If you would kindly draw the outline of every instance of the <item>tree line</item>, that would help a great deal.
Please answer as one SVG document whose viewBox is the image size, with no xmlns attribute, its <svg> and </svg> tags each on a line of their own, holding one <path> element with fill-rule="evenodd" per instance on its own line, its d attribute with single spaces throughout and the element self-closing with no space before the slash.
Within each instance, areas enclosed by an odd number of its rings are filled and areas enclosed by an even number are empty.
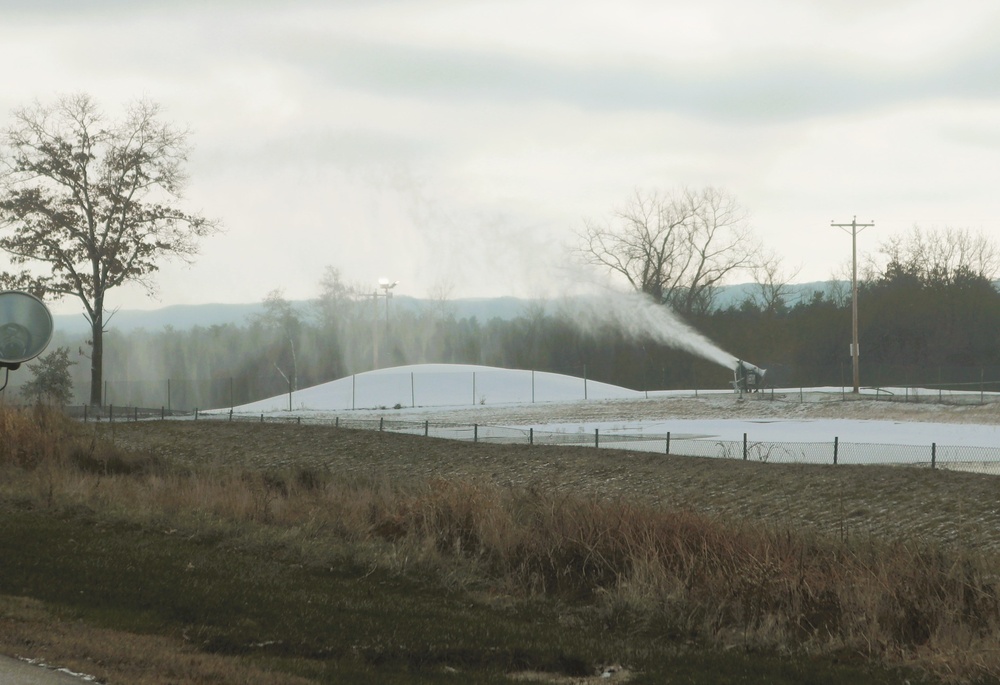
<svg viewBox="0 0 1000 685">
<path fill-rule="evenodd" d="M 584 327 L 559 303 L 534 303 L 513 319 L 458 317 L 447 300 L 433 301 L 418 309 L 390 306 L 387 318 L 384 300 L 343 282 L 337 269 L 330 267 L 315 299 L 306 305 L 289 302 L 276 290 L 266 298 L 261 313 L 239 324 L 121 333 L 112 328 L 106 335 L 107 378 L 101 399 L 104 403 L 185 409 L 233 406 L 326 382 L 373 369 L 377 342 L 379 367 L 421 363 L 462 363 L 563 373 L 642 390 L 727 388 L 732 371 L 640 335 L 636 337 L 610 327 Z M 868 268 L 858 287 L 862 386 L 908 385 L 962 387 L 1000 381 L 1000 292 L 984 270 L 968 263 L 925 265 L 910 251 L 895 254 L 881 269 Z M 773 300 L 752 293 L 741 302 L 686 316 L 689 323 L 731 354 L 768 369 L 768 383 L 779 387 L 850 386 L 851 289 L 841 281 L 791 301 L 785 296 Z M 85 397 L 88 375 L 80 363 L 70 368 L 78 398 Z M 57 335 L 54 347 L 77 349 L 80 343 Z"/>
<path fill-rule="evenodd" d="M 25 290 L 42 297 L 77 297 L 92 330 L 88 340 L 54 339 L 54 351 L 31 367 L 34 378 L 69 377 L 75 401 L 189 408 L 239 404 L 380 367 L 427 362 L 462 363 L 567 373 L 638 389 L 727 387 L 729 371 L 637 332 L 629 334 L 610 325 L 583 325 L 570 308 L 534 304 L 514 319 L 459 318 L 444 299 L 415 312 L 391 307 L 390 294 L 345 283 L 336 268 L 327 269 L 308 308 L 289 303 L 278 288 L 266 297 L 261 314 L 243 324 L 121 333 L 109 324 L 108 292 L 129 281 L 148 285 L 164 258 L 193 259 L 199 239 L 218 230 L 221 223 L 180 209 L 188 133 L 162 120 L 157 104 L 137 100 L 120 120 L 108 119 L 89 96 L 80 94 L 14 111 L 12 124 L 0 135 L 0 248 L 20 272 L 0 272 L 0 288 Z M 603 219 L 583 222 L 576 258 L 612 275 L 631 290 L 672 311 L 735 356 L 767 369 L 770 384 L 783 386 L 842 385 L 850 356 L 850 296 L 838 283 L 793 301 L 780 257 L 762 247 L 735 197 L 722 188 L 639 191 Z M 868 259 L 858 296 L 863 385 L 962 383 L 1000 367 L 1000 296 L 994 284 L 1000 259 L 992 240 L 964 229 L 915 230 L 889 239 Z M 718 289 L 741 275 L 751 275 L 755 290 L 737 305 L 718 306 Z M 46 382 L 27 386 L 44 395 Z M 66 399 L 65 382 L 57 395 Z"/>
</svg>

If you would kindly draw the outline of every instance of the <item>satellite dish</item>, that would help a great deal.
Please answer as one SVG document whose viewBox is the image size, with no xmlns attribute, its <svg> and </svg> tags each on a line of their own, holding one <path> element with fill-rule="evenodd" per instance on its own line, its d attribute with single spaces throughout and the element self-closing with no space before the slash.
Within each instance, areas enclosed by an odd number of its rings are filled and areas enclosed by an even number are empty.
<svg viewBox="0 0 1000 685">
<path fill-rule="evenodd" d="M 45 304 L 38 298 L 28 293 L 19 291 L 2 291 L 0 295 L 0 367 L 17 368 L 20 364 L 36 357 L 46 348 L 51 339 L 53 331 L 53 321 L 52 316 Z"/>
</svg>

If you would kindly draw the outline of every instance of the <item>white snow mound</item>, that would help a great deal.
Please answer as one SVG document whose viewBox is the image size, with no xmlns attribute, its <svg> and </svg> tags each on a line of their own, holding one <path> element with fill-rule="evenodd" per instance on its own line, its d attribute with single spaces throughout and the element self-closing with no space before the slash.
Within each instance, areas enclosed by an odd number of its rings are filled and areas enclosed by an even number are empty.
<svg viewBox="0 0 1000 685">
<path fill-rule="evenodd" d="M 327 411 L 360 409 L 461 406 L 613 399 L 642 398 L 643 392 L 573 376 L 539 371 L 505 369 L 487 366 L 456 364 L 419 364 L 369 371 L 308 388 L 235 407 L 233 411 L 239 413 L 253 413 L 298 410 Z"/>
</svg>

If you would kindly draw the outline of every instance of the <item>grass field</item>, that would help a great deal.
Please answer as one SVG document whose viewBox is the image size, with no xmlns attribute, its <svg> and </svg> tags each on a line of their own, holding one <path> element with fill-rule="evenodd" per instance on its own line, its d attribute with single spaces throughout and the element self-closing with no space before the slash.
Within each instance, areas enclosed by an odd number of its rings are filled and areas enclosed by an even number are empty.
<svg viewBox="0 0 1000 685">
<path fill-rule="evenodd" d="M 0 412 L 0 510 L 0 653 L 45 659 L 114 683 L 482 682 L 799 683 L 994 682 L 1000 673 L 996 481 L 990 477 L 894 467 L 805 467 L 644 455 L 589 449 L 472 444 L 313 426 L 179 422 L 79 425 L 45 412 Z"/>
</svg>

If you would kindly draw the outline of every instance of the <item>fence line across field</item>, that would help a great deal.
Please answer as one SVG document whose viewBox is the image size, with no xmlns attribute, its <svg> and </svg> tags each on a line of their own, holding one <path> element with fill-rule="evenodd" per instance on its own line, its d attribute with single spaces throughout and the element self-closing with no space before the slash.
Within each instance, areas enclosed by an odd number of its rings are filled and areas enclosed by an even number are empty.
<svg viewBox="0 0 1000 685">
<path fill-rule="evenodd" d="M 357 373 L 321 385 L 341 382 L 327 397 L 331 410 L 347 410 L 426 406 L 530 403 L 602 399 L 609 384 L 588 377 L 585 366 L 581 376 L 566 376 L 557 391 L 549 383 L 536 383 L 536 376 L 562 372 L 524 369 L 502 369 L 436 374 L 433 379 L 407 371 L 396 373 Z M 271 402 L 275 409 L 303 409 L 316 386 L 299 389 L 287 384 L 280 388 L 248 376 L 211 379 L 104 380 L 103 405 L 163 407 L 168 411 L 192 411 L 195 407 L 235 408 Z M 916 378 L 894 382 L 881 373 L 874 374 L 877 384 L 861 387 L 861 394 L 882 401 L 920 402 L 933 401 L 948 404 L 990 403 L 1000 401 L 1000 369 L 976 369 L 974 375 L 966 369 L 954 369 L 949 381 L 940 369 L 935 381 L 915 383 Z M 839 396 L 845 400 L 851 398 L 852 388 L 841 383 L 831 385 L 808 386 L 775 384 L 758 392 L 763 399 L 804 403 Z M 724 374 L 719 374 L 716 383 L 680 389 L 647 387 L 640 390 L 614 386 L 631 397 L 694 396 L 733 391 Z M 438 398 L 446 394 L 449 399 L 443 403 Z"/>
<path fill-rule="evenodd" d="M 916 445 L 841 442 L 837 436 L 831 442 L 756 441 L 746 432 L 741 441 L 691 438 L 682 434 L 608 431 L 546 431 L 528 428 L 484 424 L 448 423 L 379 418 L 280 416 L 227 412 L 196 412 L 192 414 L 175 415 L 199 421 L 293 423 L 300 425 L 331 425 L 339 428 L 398 433 L 476 443 L 516 444 L 562 446 L 584 446 L 680 456 L 718 458 L 760 462 L 829 465 L 903 465 L 1000 475 L 1000 448 L 932 444 Z M 165 411 L 109 406 L 106 413 L 83 414 L 83 420 L 130 421 L 171 418 Z"/>
</svg>

